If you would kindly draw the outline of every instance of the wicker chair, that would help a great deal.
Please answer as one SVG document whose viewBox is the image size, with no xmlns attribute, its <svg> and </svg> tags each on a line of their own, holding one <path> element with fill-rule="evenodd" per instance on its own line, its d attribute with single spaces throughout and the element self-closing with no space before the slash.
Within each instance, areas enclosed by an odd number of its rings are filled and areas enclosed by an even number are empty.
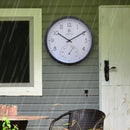
<svg viewBox="0 0 130 130">
<path fill-rule="evenodd" d="M 102 111 L 90 109 L 78 109 L 80 110 L 75 110 L 69 111 L 63 114 L 57 118 L 52 121 L 50 125 L 49 130 L 52 130 L 53 127 L 55 122 L 62 118 L 63 117 L 69 115 L 69 122 L 68 129 L 71 130 L 103 130 L 103 126 L 105 115 Z"/>
</svg>

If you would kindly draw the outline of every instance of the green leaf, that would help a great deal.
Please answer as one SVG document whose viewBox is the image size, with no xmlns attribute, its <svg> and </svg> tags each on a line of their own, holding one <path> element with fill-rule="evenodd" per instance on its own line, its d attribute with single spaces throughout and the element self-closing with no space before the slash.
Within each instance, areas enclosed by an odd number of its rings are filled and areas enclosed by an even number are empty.
<svg viewBox="0 0 130 130">
<path fill-rule="evenodd" d="M 62 125 L 67 126 L 71 124 L 69 123 L 66 123 Z"/>
<path fill-rule="evenodd" d="M 6 121 L 8 125 L 10 122 L 7 118 Z"/>
<path fill-rule="evenodd" d="M 3 122 L 2 127 L 5 127 L 5 124 L 7 123 Z"/>
<path fill-rule="evenodd" d="M 1 130 L 7 130 L 7 128 L 5 127 Z"/>
<path fill-rule="evenodd" d="M 8 119 L 5 117 L 3 117 L 4 122 L 6 120 Z"/>
<path fill-rule="evenodd" d="M 14 130 L 18 130 L 18 127 L 14 125 Z"/>
<path fill-rule="evenodd" d="M 8 128 L 11 128 L 11 124 L 9 123 L 7 124 Z"/>
</svg>

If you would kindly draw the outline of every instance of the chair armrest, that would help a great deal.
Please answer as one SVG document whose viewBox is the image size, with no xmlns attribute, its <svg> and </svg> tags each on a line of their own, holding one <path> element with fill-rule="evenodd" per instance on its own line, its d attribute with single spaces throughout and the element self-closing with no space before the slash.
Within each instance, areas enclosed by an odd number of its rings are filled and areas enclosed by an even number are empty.
<svg viewBox="0 0 130 130">
<path fill-rule="evenodd" d="M 102 116 L 102 117 L 94 126 L 92 130 L 96 130 L 96 128 L 98 125 L 100 123 L 104 120 L 105 116 Z"/>
<path fill-rule="evenodd" d="M 69 112 L 63 114 L 52 121 L 50 125 L 49 130 L 52 130 L 52 128 L 55 122 L 62 118 L 63 117 L 71 114 L 70 110 Z"/>
</svg>

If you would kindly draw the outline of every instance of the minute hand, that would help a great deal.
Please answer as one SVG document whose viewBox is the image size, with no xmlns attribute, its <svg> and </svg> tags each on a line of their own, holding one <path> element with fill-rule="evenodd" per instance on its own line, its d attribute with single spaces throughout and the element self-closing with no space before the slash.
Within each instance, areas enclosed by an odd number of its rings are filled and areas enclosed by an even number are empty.
<svg viewBox="0 0 130 130">
<path fill-rule="evenodd" d="M 66 42 L 68 42 L 72 40 L 81 35 L 85 33 L 87 31 L 83 31 L 83 32 L 70 39 L 68 39 L 70 40 Z"/>
</svg>

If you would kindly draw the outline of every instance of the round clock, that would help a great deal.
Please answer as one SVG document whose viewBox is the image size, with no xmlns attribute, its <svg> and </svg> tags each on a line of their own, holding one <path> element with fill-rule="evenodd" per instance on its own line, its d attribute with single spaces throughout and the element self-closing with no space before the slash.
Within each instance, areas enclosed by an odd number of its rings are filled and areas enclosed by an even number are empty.
<svg viewBox="0 0 130 130">
<path fill-rule="evenodd" d="M 93 40 L 91 31 L 87 24 L 80 19 L 73 17 L 69 16 L 71 17 L 64 17 L 57 20 L 53 22 L 51 26 L 48 29 L 46 34 L 45 39 L 46 46 L 51 56 L 58 61 L 62 63 L 68 64 L 72 64 L 77 63 L 81 61 L 86 58 L 89 53 L 91 49 Z"/>
</svg>

